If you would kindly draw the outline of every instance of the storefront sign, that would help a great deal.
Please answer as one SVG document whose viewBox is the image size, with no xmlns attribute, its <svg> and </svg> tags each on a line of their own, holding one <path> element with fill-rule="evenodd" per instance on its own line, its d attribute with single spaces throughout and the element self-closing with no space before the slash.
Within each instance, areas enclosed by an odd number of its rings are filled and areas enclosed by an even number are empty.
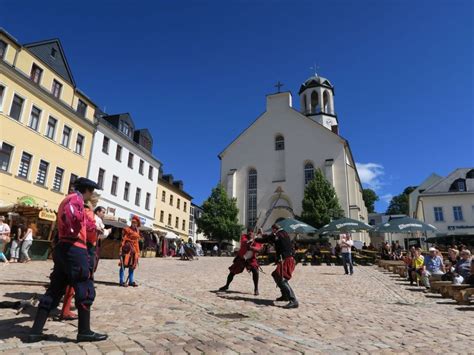
<svg viewBox="0 0 474 355">
<path fill-rule="evenodd" d="M 474 229 L 474 225 L 471 226 L 467 225 L 459 225 L 455 226 L 448 226 L 448 228 L 447 229 L 451 231 L 458 229 Z"/>
<path fill-rule="evenodd" d="M 48 212 L 44 210 L 41 210 L 38 217 L 41 219 L 51 221 L 56 221 L 56 214 L 53 212 Z"/>
<path fill-rule="evenodd" d="M 37 203 L 33 197 L 29 196 L 24 196 L 18 199 L 18 203 L 21 204 L 29 206 L 36 206 L 37 204 Z"/>
</svg>

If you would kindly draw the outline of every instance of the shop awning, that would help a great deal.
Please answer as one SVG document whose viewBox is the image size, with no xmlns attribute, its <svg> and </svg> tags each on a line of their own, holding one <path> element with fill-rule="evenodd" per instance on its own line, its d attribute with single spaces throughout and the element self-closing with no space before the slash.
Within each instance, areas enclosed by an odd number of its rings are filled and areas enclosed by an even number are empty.
<svg viewBox="0 0 474 355">
<path fill-rule="evenodd" d="M 118 228 L 122 228 L 122 229 L 127 227 L 129 226 L 125 223 L 119 221 L 113 220 L 108 220 L 104 219 L 103 221 L 104 225 Z"/>
</svg>

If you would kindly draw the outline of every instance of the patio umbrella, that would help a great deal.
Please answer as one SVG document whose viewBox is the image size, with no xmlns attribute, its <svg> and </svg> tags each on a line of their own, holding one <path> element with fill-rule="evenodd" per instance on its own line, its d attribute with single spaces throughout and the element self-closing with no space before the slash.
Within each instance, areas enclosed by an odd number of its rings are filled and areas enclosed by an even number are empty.
<svg viewBox="0 0 474 355">
<path fill-rule="evenodd" d="M 356 232 L 373 230 L 373 227 L 362 221 L 357 220 L 348 218 L 342 218 L 330 222 L 330 223 L 322 227 L 318 232 L 319 234 L 338 233 Z"/>
<path fill-rule="evenodd" d="M 437 228 L 430 224 L 427 224 L 421 221 L 408 217 L 402 217 L 404 218 L 399 218 L 388 221 L 388 222 L 377 225 L 375 229 L 377 232 L 384 233 L 402 233 L 425 232 L 434 232 L 438 231 Z"/>
<path fill-rule="evenodd" d="M 276 223 L 280 226 L 280 227 L 288 233 L 307 234 L 312 233 L 316 233 L 317 229 L 301 221 L 291 218 L 286 218 Z"/>
</svg>

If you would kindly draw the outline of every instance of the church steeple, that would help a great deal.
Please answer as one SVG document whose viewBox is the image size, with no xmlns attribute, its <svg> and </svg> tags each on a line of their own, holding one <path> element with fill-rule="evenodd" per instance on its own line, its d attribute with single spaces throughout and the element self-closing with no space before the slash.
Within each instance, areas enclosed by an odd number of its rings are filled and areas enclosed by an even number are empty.
<svg viewBox="0 0 474 355">
<path fill-rule="evenodd" d="M 338 122 L 334 107 L 334 88 L 328 79 L 321 77 L 315 73 L 315 75 L 307 79 L 301 86 L 299 90 L 301 112 L 332 131 L 338 134 Z"/>
</svg>

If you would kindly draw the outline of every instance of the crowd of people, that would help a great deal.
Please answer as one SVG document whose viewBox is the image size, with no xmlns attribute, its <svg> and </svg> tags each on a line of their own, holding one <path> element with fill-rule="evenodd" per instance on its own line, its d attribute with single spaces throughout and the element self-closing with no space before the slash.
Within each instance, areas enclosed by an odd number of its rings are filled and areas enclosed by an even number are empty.
<svg viewBox="0 0 474 355">
<path fill-rule="evenodd" d="M 36 224 L 30 223 L 28 226 L 25 220 L 21 220 L 19 224 L 15 225 L 11 230 L 10 227 L 5 221 L 6 220 L 4 216 L 0 216 L 0 259 L 4 262 L 4 266 L 10 263 L 15 263 L 19 262 L 24 263 L 31 261 L 29 251 L 33 243 L 33 239 L 37 232 Z M 10 243 L 10 260 L 8 260 L 3 252 L 5 245 Z"/>
<path fill-rule="evenodd" d="M 474 261 L 471 251 L 464 245 L 453 245 L 448 249 L 446 257 L 443 254 L 437 247 L 430 247 L 427 255 L 422 255 L 422 248 L 411 247 L 407 254 L 403 258 L 407 268 L 407 276 L 412 286 L 415 282 L 429 289 L 431 281 L 451 281 L 454 285 L 467 284 L 474 285 Z"/>
</svg>

